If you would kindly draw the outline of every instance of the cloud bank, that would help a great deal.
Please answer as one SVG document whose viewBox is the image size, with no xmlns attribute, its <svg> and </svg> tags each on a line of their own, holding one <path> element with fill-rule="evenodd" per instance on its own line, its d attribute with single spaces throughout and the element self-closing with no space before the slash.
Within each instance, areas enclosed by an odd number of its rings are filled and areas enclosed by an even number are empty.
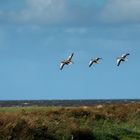
<svg viewBox="0 0 140 140">
<path fill-rule="evenodd" d="M 59 22 L 64 19 L 64 18 L 66 14 L 67 9 L 66 8 L 65 0 L 27 0 L 27 8 L 22 11 L 21 11 L 20 15 L 21 14 L 19 18 L 22 21 L 32 22 L 41 23 L 39 22 L 44 23 L 42 22 L 46 23 L 51 24 L 49 23 L 54 23 Z"/>
<path fill-rule="evenodd" d="M 92 26 L 99 23 L 101 24 L 105 22 L 108 23 L 116 23 L 121 22 L 119 23 L 125 22 L 136 23 L 140 22 L 140 0 L 101 0 L 99 3 L 99 0 L 94 0 L 94 2 L 91 0 L 87 0 L 85 5 L 84 3 L 83 5 L 83 0 L 77 0 L 73 1 L 65 0 L 26 0 L 25 6 L 18 11 L 19 12 L 13 10 L 8 12 L 0 10 L 0 21 L 3 22 L 15 22 L 21 24 L 21 23 L 30 24 L 38 24 L 53 25 L 60 26 L 58 25 L 67 26 Z"/>
<path fill-rule="evenodd" d="M 109 22 L 139 22 L 140 20 L 140 0 L 109 0 L 107 4 L 102 11 L 101 17 L 104 21 Z"/>
</svg>

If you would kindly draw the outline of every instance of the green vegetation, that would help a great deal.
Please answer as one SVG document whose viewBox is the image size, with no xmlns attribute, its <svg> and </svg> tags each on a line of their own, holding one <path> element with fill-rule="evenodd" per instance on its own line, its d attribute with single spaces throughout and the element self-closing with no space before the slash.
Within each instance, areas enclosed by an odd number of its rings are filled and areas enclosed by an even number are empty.
<svg viewBox="0 0 140 140">
<path fill-rule="evenodd" d="M 127 104 L 123 104 L 101 105 L 89 107 L 27 107 L 23 108 L 19 107 L 0 108 L 0 140 L 140 140 L 140 103 L 131 103 Z"/>
</svg>

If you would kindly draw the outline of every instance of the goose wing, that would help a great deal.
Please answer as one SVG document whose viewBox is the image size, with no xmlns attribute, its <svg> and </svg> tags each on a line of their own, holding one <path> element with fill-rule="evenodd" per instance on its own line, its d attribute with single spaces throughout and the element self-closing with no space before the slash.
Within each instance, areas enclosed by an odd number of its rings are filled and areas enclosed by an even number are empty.
<svg viewBox="0 0 140 140">
<path fill-rule="evenodd" d="M 98 61 L 102 58 L 97 57 L 99 58 L 96 58 L 97 62 Z"/>
<path fill-rule="evenodd" d="M 121 59 L 117 59 L 117 66 L 119 66 L 122 60 Z"/>
<path fill-rule="evenodd" d="M 95 60 L 90 60 L 89 65 L 89 67 L 91 67 L 94 61 Z"/>
<path fill-rule="evenodd" d="M 128 52 L 127 54 L 123 54 L 122 57 L 125 58 L 129 55 L 130 55 Z"/>
<path fill-rule="evenodd" d="M 60 65 L 60 70 L 62 70 L 65 64 L 66 63 L 62 63 L 62 61 Z"/>
<path fill-rule="evenodd" d="M 69 61 L 71 61 L 74 54 L 73 52 L 67 59 Z"/>
</svg>

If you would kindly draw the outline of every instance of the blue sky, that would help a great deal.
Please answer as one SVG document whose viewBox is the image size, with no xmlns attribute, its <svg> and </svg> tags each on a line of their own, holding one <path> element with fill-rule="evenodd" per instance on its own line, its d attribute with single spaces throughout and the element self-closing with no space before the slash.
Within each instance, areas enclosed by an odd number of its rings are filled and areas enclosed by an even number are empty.
<svg viewBox="0 0 140 140">
<path fill-rule="evenodd" d="M 140 98 L 140 47 L 140 0 L 85 0 L 20 0 L 6 0 L 0 2 L 0 100 L 9 99 L 105 99 L 136 98 Z M 59 70 L 60 61 L 66 58 L 71 52 L 75 53 L 73 60 L 74 64 L 70 66 L 65 66 L 63 72 Z M 128 61 L 119 67 L 116 66 L 116 58 L 122 54 L 128 52 L 131 54 Z M 88 65 L 89 60 L 98 56 L 103 58 L 100 64 L 89 68 Z"/>
</svg>

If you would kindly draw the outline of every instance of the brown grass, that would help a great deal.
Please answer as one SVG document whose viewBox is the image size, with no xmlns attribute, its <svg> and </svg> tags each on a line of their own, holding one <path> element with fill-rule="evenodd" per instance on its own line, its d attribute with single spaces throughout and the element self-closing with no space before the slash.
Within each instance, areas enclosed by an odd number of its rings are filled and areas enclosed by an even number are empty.
<svg viewBox="0 0 140 140">
<path fill-rule="evenodd" d="M 98 106 L 86 107 L 42 107 L 20 108 L 17 109 L 13 108 L 10 109 L 15 111 L 9 111 L 9 108 L 0 108 L 0 140 L 13 140 L 11 139 L 18 140 L 46 140 L 53 139 L 60 140 L 64 139 L 68 140 L 73 139 L 77 140 L 82 138 L 80 137 L 84 137 L 87 139 L 96 139 L 96 135 L 93 133 L 98 133 L 98 131 L 104 132 L 108 130 L 113 132 L 106 132 L 109 133 L 116 133 L 114 130 L 114 125 L 118 126 L 122 124 L 128 125 L 128 129 L 134 126 L 136 127 L 132 129 L 140 135 L 140 103 L 130 103 L 128 104 L 121 104 L 103 105 L 99 107 Z M 111 127 L 109 122 L 113 122 Z"/>
</svg>

